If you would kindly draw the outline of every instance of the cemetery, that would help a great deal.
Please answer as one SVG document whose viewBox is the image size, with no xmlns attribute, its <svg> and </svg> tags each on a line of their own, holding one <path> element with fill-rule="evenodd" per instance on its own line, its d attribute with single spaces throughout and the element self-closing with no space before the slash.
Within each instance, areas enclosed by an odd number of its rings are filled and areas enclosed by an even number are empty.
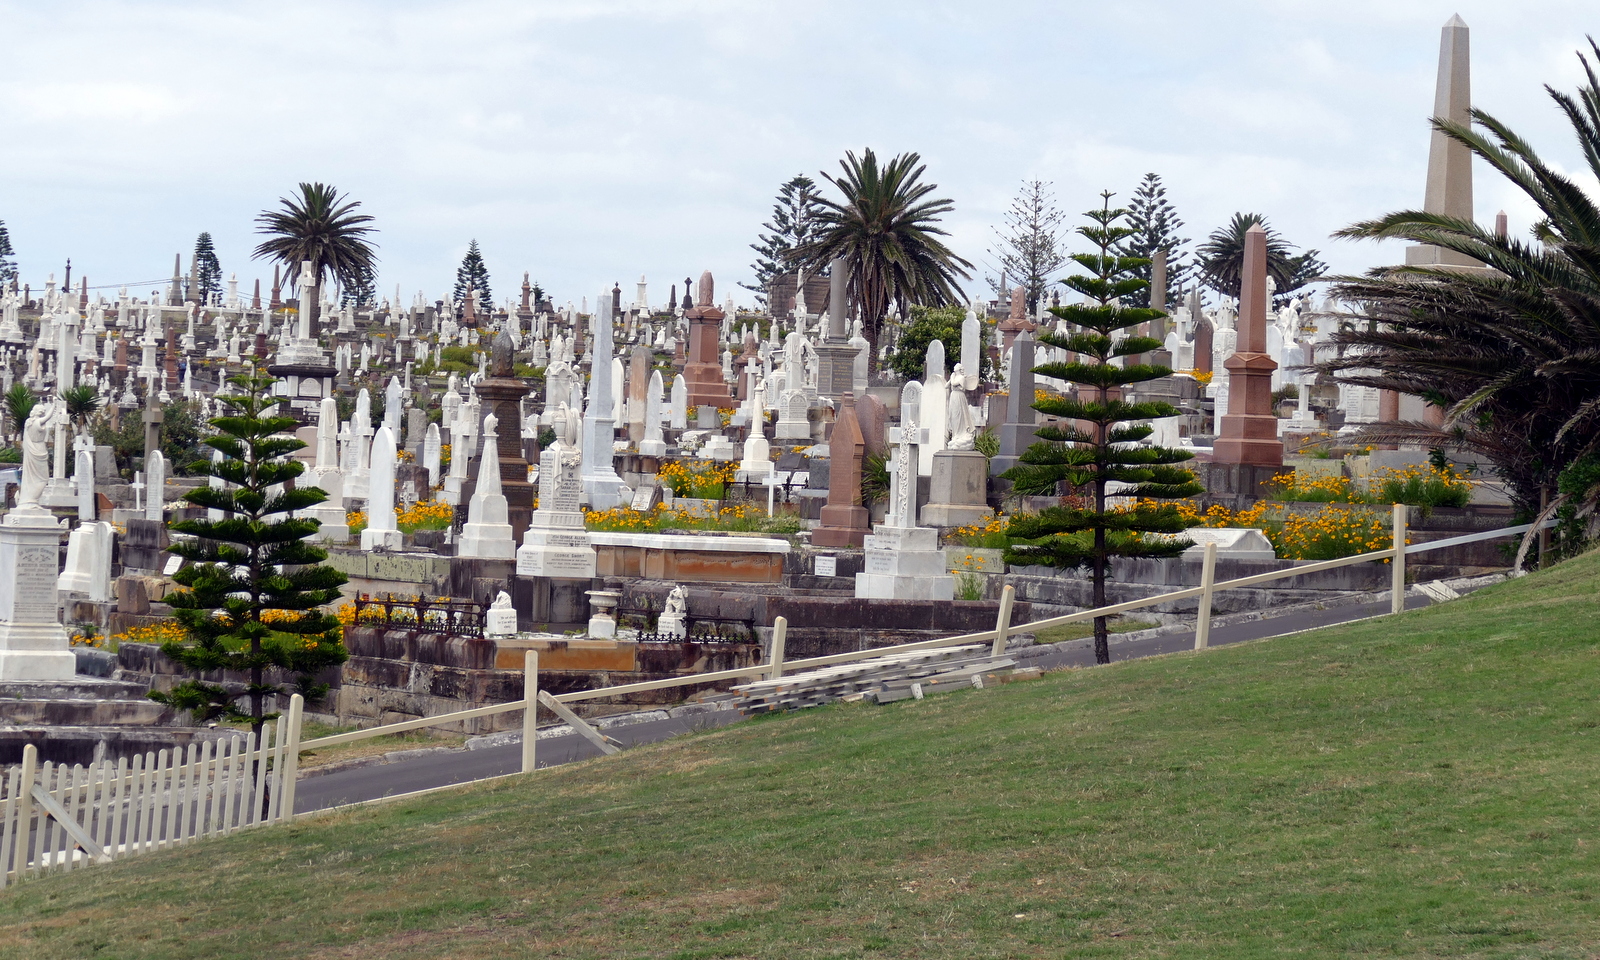
<svg viewBox="0 0 1600 960">
<path fill-rule="evenodd" d="M 1341 884 L 1382 886 L 1404 912 L 1427 913 L 1425 887 L 1463 918 L 1487 910 L 1530 916 L 1519 876 L 1449 832 L 1474 817 L 1570 900 L 1594 866 L 1552 838 L 1592 828 L 1578 737 L 1595 726 L 1584 698 L 1600 510 L 1600 380 L 1590 377 L 1598 289 L 1567 277 L 1597 264 L 1574 185 L 1533 158 L 1472 108 L 1467 24 L 1444 23 L 1420 209 L 1343 228 L 1340 238 L 1406 241 L 1403 260 L 1340 276 L 1253 214 L 1239 214 L 1195 252 L 1160 234 L 1161 179 L 1150 173 L 1131 203 L 1107 189 L 1072 197 L 1087 213 L 1055 220 L 1049 269 L 988 279 L 936 238 L 953 203 L 917 190 L 916 277 L 848 220 L 875 183 L 919 184 L 922 157 L 849 153 L 812 201 L 816 229 L 762 260 L 751 285 L 692 263 L 665 284 L 624 261 L 604 289 L 544 291 L 528 266 L 513 297 L 494 299 L 475 239 L 450 290 L 428 277 L 376 285 L 375 216 L 330 185 L 304 182 L 257 218 L 256 278 L 215 269 L 210 235 L 157 286 L 96 287 L 80 272 L 11 268 L 0 222 L 0 887 L 23 904 L 34 878 L 236 833 L 235 860 L 277 858 L 285 822 L 307 843 L 384 857 L 460 891 L 467 956 L 488 951 L 504 916 L 538 916 L 574 955 L 608 955 L 614 943 L 700 947 L 688 929 L 727 921 L 727 955 L 813 955 L 792 928 L 851 938 L 881 886 L 895 923 L 942 930 L 926 956 L 1022 955 L 1136 933 L 1221 950 L 1250 938 L 1243 916 L 1284 910 L 1312 924 Z M 377 895 L 354 866 L 316 859 L 240 881 L 263 898 L 271 876 L 375 904 L 363 919 L 323 896 L 309 914 L 379 941 Z M 1547 210 L 1538 254 L 1473 205 L 1474 158 L 1492 160 Z M 405 784 L 425 760 L 462 766 L 488 749 L 517 752 L 495 771 L 334 796 L 349 770 Z M 1381 931 L 1339 947 L 1390 950 L 1412 934 L 1343 901 L 1329 916 Z M 1600 163 L 1600 91 L 1591 72 L 1578 100 L 1559 101 Z M 288 956 L 287 936 L 241 905 L 236 925 Z M 513 906 L 486 876 L 529 887 L 535 861 L 549 884 Z M 1430 933 L 1424 953 L 1462 951 L 1479 940 Z M 810 883 L 834 906 L 802 910 L 787 894 Z M 434 902 L 407 883 L 384 893 L 411 911 Z M 350 807 L 404 795 L 405 820 L 386 827 L 382 807 Z M 737 870 L 764 894 L 715 899 Z M 111 892 L 132 898 L 127 872 L 105 867 Z M 1536 724 L 1548 712 L 1571 718 L 1558 736 Z M 223 884 L 211 863 L 180 882 Z M 1507 810 L 1525 798 L 1544 827 Z M 1539 773 L 1516 760 L 1538 742 Z"/>
<path fill-rule="evenodd" d="M 173 613 L 208 539 L 180 529 L 232 516 L 207 499 L 230 490 L 215 427 L 256 389 L 295 470 L 269 491 L 320 489 L 294 516 L 338 579 L 338 630 L 315 669 L 275 660 L 252 715 L 276 715 L 294 683 L 320 686 L 307 715 L 336 726 L 410 721 L 520 698 L 524 652 L 538 652 L 548 687 L 566 693 L 752 667 L 773 658 L 778 623 L 791 655 L 822 657 L 971 633 L 1002 617 L 1025 647 L 1029 622 L 1246 577 L 1260 584 L 1204 597 L 1204 616 L 1255 615 L 1378 597 L 1392 585 L 1383 564 L 1345 565 L 1272 580 L 1273 572 L 1391 547 L 1390 504 L 1404 504 L 1407 543 L 1414 546 L 1512 526 L 1517 495 L 1489 456 L 1410 443 L 1371 444 L 1373 429 L 1440 418 L 1418 395 L 1366 386 L 1344 332 L 1365 319 L 1336 289 L 1279 295 L 1276 239 L 1240 220 L 1236 295 L 1169 285 L 1167 249 L 1035 289 L 1023 284 L 930 310 L 893 299 L 866 313 L 851 254 L 774 273 L 757 305 L 742 305 L 707 271 L 660 291 L 645 278 L 558 303 L 523 274 L 519 296 L 497 303 L 479 297 L 474 245 L 452 296 L 345 290 L 366 281 L 311 259 L 277 257 L 269 286 L 202 276 L 199 254 L 158 289 L 90 293 L 89 279 L 12 277 L 0 293 L 0 380 L 10 461 L 0 551 L 0 762 L 15 763 L 30 741 L 55 760 L 110 756 L 230 733 L 194 731 L 196 662 L 175 655 L 187 634 Z M 1429 212 L 1470 217 L 1471 157 L 1435 134 L 1425 192 Z M 1481 576 L 1507 568 L 1507 553 L 1487 538 L 1420 554 L 1406 569 L 1415 581 Z M 1465 28 L 1454 21 L 1444 30 L 1438 103 L 1444 117 L 1466 120 Z M 727 692 L 728 680 L 599 698 L 575 709 L 603 716 Z M 1075 473 L 1052 450 L 1091 446 L 1118 422 L 1127 467 Z M 1203 601 L 1188 597 L 1144 606 L 1142 623 L 1187 630 Z M 1143 268 L 1146 309 L 1094 297 L 1097 286 Z M 1152 539 L 1083 552 L 1079 538 L 1107 523 Z M 236 697 L 255 680 L 214 660 L 204 680 Z M 1449 261 L 1440 246 L 1410 249 L 1409 265 Z M 349 220 L 353 255 L 366 257 L 364 215 Z M 318 183 L 302 187 L 306 209 L 339 195 Z M 1107 618 L 1096 619 L 1096 661 L 1110 660 Z M 1126 231 L 1107 194 L 1098 229 Z M 466 722 L 468 733 L 501 730 L 505 716 Z M 1112 234 L 1080 230 L 1110 255 Z"/>
</svg>

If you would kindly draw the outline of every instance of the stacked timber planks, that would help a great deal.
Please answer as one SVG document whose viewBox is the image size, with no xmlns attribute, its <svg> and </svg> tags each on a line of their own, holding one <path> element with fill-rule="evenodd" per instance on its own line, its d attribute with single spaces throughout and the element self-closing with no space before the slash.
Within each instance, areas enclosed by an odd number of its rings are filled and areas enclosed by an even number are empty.
<svg viewBox="0 0 1600 960">
<path fill-rule="evenodd" d="M 987 645 L 969 645 L 937 649 L 912 651 L 852 662 L 733 687 L 741 711 L 746 715 L 817 706 L 843 700 L 873 699 L 881 704 L 918 695 L 913 686 L 924 693 L 952 689 L 958 684 L 981 687 L 983 675 L 1015 666 L 1015 659 L 990 657 Z"/>
</svg>

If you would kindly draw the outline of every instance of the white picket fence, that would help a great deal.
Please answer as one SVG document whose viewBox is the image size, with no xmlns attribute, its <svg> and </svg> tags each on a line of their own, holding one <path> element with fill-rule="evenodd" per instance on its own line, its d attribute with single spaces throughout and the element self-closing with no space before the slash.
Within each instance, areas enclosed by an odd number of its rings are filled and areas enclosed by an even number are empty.
<svg viewBox="0 0 1600 960">
<path fill-rule="evenodd" d="M 786 618 L 776 617 L 769 661 L 754 666 L 552 695 L 538 689 L 538 652 L 525 651 L 524 699 L 301 741 L 302 696 L 292 695 L 288 712 L 268 726 L 259 745 L 248 735 L 190 745 L 186 750 L 161 751 L 91 766 L 38 765 L 36 748 L 26 747 L 22 766 L 10 772 L 0 796 L 0 885 L 51 870 L 64 870 L 293 818 L 300 752 L 506 713 L 523 711 L 522 773 L 535 771 L 537 742 L 533 704 L 544 704 L 607 755 L 617 752 L 613 743 L 566 707 L 570 703 L 669 688 L 756 677 L 774 681 L 789 672 L 969 644 L 990 644 L 993 657 L 1005 653 L 1009 636 L 1197 597 L 1198 601 L 1194 648 L 1208 648 L 1213 595 L 1218 592 L 1370 561 L 1391 562 L 1390 612 L 1398 614 L 1404 609 L 1406 556 L 1456 545 L 1522 534 L 1531 528 L 1525 525 L 1407 546 L 1405 508 L 1393 509 L 1392 547 L 1336 560 L 1308 563 L 1224 582 L 1215 582 L 1216 544 L 1205 546 L 1200 586 L 1019 625 L 1010 624 L 1014 590 L 1005 585 L 994 630 L 790 661 L 785 661 Z"/>
<path fill-rule="evenodd" d="M 299 710 L 266 725 L 259 743 L 254 733 L 196 741 L 187 746 L 85 765 L 39 764 L 37 747 L 25 745 L 22 763 L 9 772 L 0 795 L 0 888 L 24 877 L 70 870 L 290 818 L 298 764 Z"/>
</svg>

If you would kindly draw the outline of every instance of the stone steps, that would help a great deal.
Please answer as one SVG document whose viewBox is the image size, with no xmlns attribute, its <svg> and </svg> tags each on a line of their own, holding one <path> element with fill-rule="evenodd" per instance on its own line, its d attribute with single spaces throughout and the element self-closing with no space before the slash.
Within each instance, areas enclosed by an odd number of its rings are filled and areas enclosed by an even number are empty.
<svg viewBox="0 0 1600 960">
<path fill-rule="evenodd" d="M 174 710 L 151 700 L 109 699 L 0 699 L 0 725 L 65 727 L 106 726 L 134 726 L 147 727 L 167 724 L 174 718 Z"/>
<path fill-rule="evenodd" d="M 99 700 L 146 701 L 147 686 L 139 683 L 98 678 L 79 675 L 71 679 L 46 681 L 0 681 L 0 703 L 10 700 Z"/>
</svg>

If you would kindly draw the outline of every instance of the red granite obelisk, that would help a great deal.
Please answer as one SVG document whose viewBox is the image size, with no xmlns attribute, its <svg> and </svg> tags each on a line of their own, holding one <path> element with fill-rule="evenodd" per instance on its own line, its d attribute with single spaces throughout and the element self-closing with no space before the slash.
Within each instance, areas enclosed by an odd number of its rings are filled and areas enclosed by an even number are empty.
<svg viewBox="0 0 1600 960">
<path fill-rule="evenodd" d="M 1266 352 L 1267 250 L 1266 233 L 1257 223 L 1246 233 L 1236 352 L 1223 364 L 1229 375 L 1229 412 L 1222 418 L 1212 457 L 1214 463 L 1274 467 L 1282 466 L 1282 443 L 1278 436 L 1278 420 L 1272 408 L 1272 373 L 1278 366 Z"/>
<path fill-rule="evenodd" d="M 820 516 L 821 524 L 813 530 L 811 543 L 816 546 L 861 548 L 870 530 L 868 512 L 861 504 L 861 481 L 865 442 L 857 419 L 853 394 L 848 392 L 843 394 L 830 439 L 829 492 L 827 505 L 822 508 Z"/>
<path fill-rule="evenodd" d="M 687 390 L 687 403 L 690 408 L 702 407 L 731 408 L 736 405 L 723 374 L 719 355 L 720 335 L 724 312 L 713 304 L 714 288 L 712 275 L 707 270 L 700 278 L 694 306 L 684 312 L 690 326 L 688 356 L 684 371 Z"/>
</svg>

